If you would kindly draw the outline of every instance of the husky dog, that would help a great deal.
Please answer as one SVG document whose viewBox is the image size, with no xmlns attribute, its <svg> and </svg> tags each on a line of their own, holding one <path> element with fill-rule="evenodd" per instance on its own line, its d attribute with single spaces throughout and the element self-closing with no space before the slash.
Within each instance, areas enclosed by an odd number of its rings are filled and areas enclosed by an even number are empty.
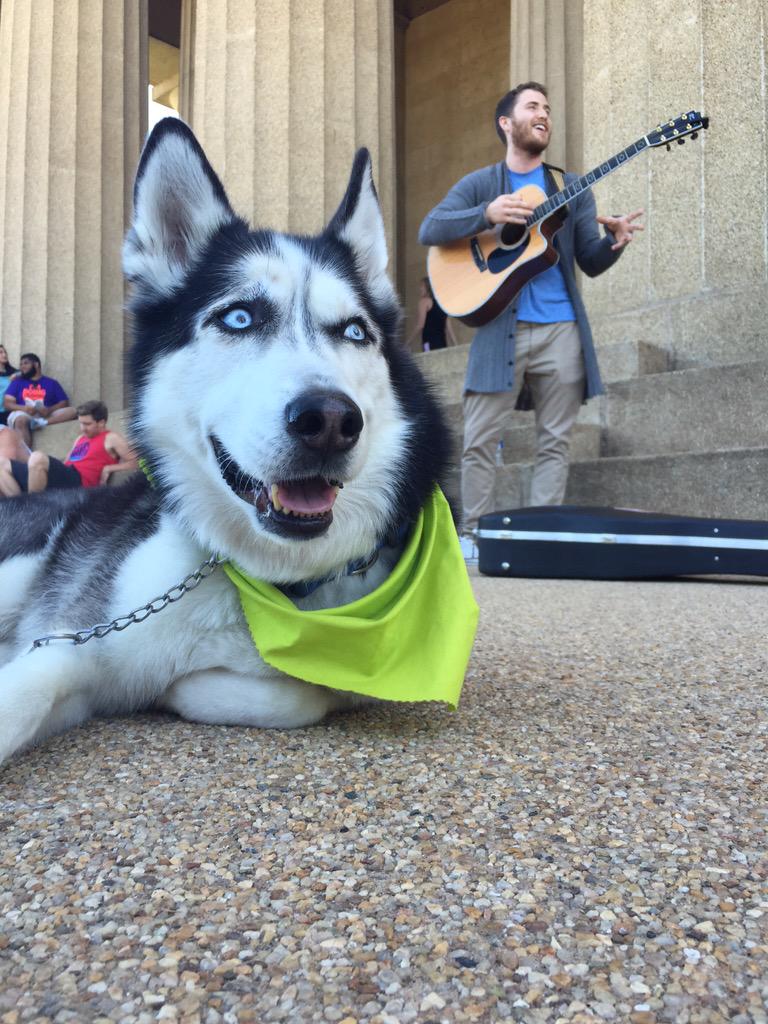
<svg viewBox="0 0 768 1024">
<path fill-rule="evenodd" d="M 387 272 L 385 235 L 367 150 L 357 152 L 345 197 L 324 232 L 313 238 L 250 229 L 232 210 L 222 186 L 190 130 L 180 120 L 166 119 L 153 130 L 141 157 L 134 191 L 134 220 L 124 245 L 124 267 L 131 289 L 135 340 L 130 359 L 134 441 L 147 462 L 151 484 L 141 476 L 115 488 L 45 493 L 0 501 L 0 762 L 17 750 L 91 718 L 160 706 L 198 722 L 269 727 L 303 727 L 362 699 L 289 677 L 262 661 L 251 639 L 235 589 L 221 569 L 146 620 L 82 644 L 60 643 L 32 647 L 33 639 L 112 622 L 173 588 L 213 555 L 232 560 L 250 576 L 278 585 L 301 608 L 331 608 L 353 601 L 378 587 L 399 559 L 405 533 L 446 468 L 451 441 L 438 405 L 399 339 L 401 312 Z M 379 556 L 366 572 L 358 569 L 377 552 Z"/>
</svg>

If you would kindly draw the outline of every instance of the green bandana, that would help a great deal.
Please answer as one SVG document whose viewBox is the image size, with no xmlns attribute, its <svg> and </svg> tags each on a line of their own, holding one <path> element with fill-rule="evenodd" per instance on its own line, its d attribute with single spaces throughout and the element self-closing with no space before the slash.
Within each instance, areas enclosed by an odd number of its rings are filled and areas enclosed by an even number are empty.
<svg viewBox="0 0 768 1024">
<path fill-rule="evenodd" d="M 282 592 L 270 584 L 247 577 L 231 563 L 224 564 L 225 571 L 238 590 L 242 607 L 255 645 L 264 661 L 292 676 L 335 689 L 393 701 L 443 701 L 456 709 L 478 621 L 478 612 L 450 512 L 443 494 L 436 488 L 422 510 L 401 557 L 390 576 L 377 589 L 355 602 L 340 607 L 302 612 Z"/>
</svg>

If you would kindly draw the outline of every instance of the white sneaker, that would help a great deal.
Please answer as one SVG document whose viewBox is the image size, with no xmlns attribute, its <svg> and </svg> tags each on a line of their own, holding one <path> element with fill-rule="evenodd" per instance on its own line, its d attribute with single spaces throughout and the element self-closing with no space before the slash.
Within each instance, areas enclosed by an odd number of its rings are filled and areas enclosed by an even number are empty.
<svg viewBox="0 0 768 1024">
<path fill-rule="evenodd" d="M 459 537 L 461 552 L 467 565 L 476 565 L 478 562 L 478 549 L 475 541 L 471 536 L 463 535 Z"/>
</svg>

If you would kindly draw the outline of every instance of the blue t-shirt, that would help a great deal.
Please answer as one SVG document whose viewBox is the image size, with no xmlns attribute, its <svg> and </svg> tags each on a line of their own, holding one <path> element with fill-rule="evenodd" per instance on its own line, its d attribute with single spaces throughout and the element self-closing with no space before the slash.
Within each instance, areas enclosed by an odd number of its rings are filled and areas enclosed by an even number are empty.
<svg viewBox="0 0 768 1024">
<path fill-rule="evenodd" d="M 518 301 L 518 320 L 536 323 L 558 323 L 576 320 L 576 315 L 567 290 L 561 267 L 558 263 L 538 275 L 525 285 L 519 294 Z M 518 174 L 508 169 L 510 192 L 516 192 L 524 186 L 534 184 L 546 193 L 546 183 L 544 167 L 540 165 L 528 174 Z"/>
</svg>

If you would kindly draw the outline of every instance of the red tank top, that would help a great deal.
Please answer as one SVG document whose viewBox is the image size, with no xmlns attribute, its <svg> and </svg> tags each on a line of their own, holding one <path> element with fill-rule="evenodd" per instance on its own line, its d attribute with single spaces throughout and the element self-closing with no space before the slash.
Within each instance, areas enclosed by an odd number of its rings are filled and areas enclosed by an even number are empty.
<svg viewBox="0 0 768 1024">
<path fill-rule="evenodd" d="M 109 432 L 105 431 L 92 438 L 81 436 L 75 443 L 64 464 L 75 468 L 81 477 L 83 487 L 94 487 L 99 485 L 101 472 L 105 465 L 116 464 L 119 460 L 111 455 L 105 447 L 105 440 Z"/>
</svg>

